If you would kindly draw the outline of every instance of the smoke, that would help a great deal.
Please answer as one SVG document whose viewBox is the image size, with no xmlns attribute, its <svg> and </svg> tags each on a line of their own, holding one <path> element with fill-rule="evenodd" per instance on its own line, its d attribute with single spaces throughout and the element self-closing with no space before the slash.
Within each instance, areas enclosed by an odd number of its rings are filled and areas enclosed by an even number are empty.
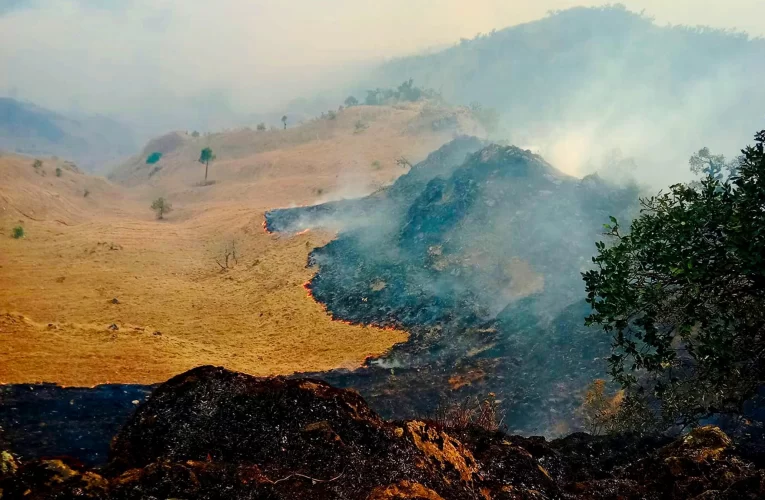
<svg viewBox="0 0 765 500">
<path fill-rule="evenodd" d="M 343 90 L 384 59 L 449 46 L 461 38 L 543 17 L 548 10 L 597 3 L 562 0 L 523 3 L 498 0 L 460 1 L 395 0 L 374 4 L 357 0 L 296 0 L 289 2 L 233 0 L 210 2 L 179 0 L 5 0 L 0 3 L 0 93 L 14 95 L 54 109 L 106 114 L 120 118 L 152 135 L 170 128 L 213 129 L 252 121 L 252 113 L 281 112 L 290 107 L 289 101 L 302 96 L 313 106 L 336 105 Z M 690 1 L 633 0 L 626 3 L 631 10 L 648 9 L 661 23 L 707 24 L 719 27 L 739 27 L 757 35 L 765 33 L 765 22 L 758 14 L 758 0 L 719 1 L 700 10 Z"/>
</svg>

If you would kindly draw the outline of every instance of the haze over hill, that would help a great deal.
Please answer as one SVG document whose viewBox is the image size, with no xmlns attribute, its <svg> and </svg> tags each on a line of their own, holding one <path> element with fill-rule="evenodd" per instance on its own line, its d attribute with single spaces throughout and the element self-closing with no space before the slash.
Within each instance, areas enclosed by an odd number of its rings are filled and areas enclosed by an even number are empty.
<svg viewBox="0 0 765 500">
<path fill-rule="evenodd" d="M 52 109 L 106 114 L 130 123 L 142 141 L 173 129 L 209 131 L 264 122 L 275 126 L 285 110 L 301 119 L 336 107 L 349 94 L 415 77 L 416 84 L 433 87 L 461 104 L 476 100 L 501 109 L 506 133 L 496 137 L 530 147 L 546 147 L 545 156 L 556 166 L 572 171 L 591 158 L 599 162 L 603 149 L 620 147 L 628 157 L 642 144 L 654 164 L 657 156 L 683 160 L 698 142 L 731 154 L 734 144 L 710 136 L 698 121 L 722 119 L 726 136 L 745 141 L 751 128 L 747 122 L 756 106 L 745 106 L 731 96 L 749 96 L 756 104 L 762 43 L 746 42 L 735 34 L 693 33 L 664 25 L 707 25 L 720 29 L 739 27 L 758 37 L 765 34 L 757 0 L 708 3 L 701 10 L 689 1 L 630 0 L 627 8 L 656 16 L 656 23 L 620 11 L 578 10 L 545 18 L 547 10 L 569 8 L 581 3 L 569 0 L 548 0 L 528 4 L 495 0 L 429 2 L 396 0 L 370 8 L 367 3 L 345 0 L 261 4 L 236 0 L 218 2 L 215 9 L 176 0 L 95 3 L 78 0 L 23 0 L 6 3 L 0 15 L 0 68 L 0 94 L 14 95 Z M 401 60 L 374 71 L 383 59 L 425 52 L 432 55 Z M 500 29 L 494 36 L 451 48 L 461 37 L 467 38 Z M 655 139 L 682 131 L 687 124 L 691 128 L 672 144 Z M 566 145 L 580 146 L 574 161 L 561 152 Z M 722 102 L 743 112 L 721 117 Z M 603 130 L 610 132 L 606 141 L 596 141 Z M 591 113 L 595 107 L 602 116 L 595 120 Z M 669 113 L 657 115 L 664 105 Z M 739 69 L 750 60 L 747 72 Z"/>
<path fill-rule="evenodd" d="M 31 103 L 0 97 L 0 149 L 32 156 L 57 156 L 74 161 L 80 166 L 91 172 L 104 173 L 114 163 L 123 159 L 135 151 L 137 144 L 132 132 L 127 126 L 105 116 L 67 116 L 44 109 Z"/>
<path fill-rule="evenodd" d="M 539 151 L 555 166 L 571 174 L 581 175 L 592 172 L 616 148 L 625 156 L 635 158 L 639 168 L 633 173 L 638 179 L 659 186 L 687 179 L 686 160 L 701 144 L 728 155 L 737 155 L 741 143 L 760 125 L 765 107 L 765 94 L 760 83 L 765 77 L 765 39 L 753 39 L 740 32 L 681 26 L 660 26 L 647 16 L 630 12 L 621 7 L 577 8 L 552 14 L 544 19 L 481 35 L 442 51 L 392 60 L 370 75 L 362 89 L 393 84 L 412 76 L 419 85 L 438 89 L 447 100 L 464 104 L 479 102 L 501 112 L 501 127 L 492 137 Z"/>
</svg>

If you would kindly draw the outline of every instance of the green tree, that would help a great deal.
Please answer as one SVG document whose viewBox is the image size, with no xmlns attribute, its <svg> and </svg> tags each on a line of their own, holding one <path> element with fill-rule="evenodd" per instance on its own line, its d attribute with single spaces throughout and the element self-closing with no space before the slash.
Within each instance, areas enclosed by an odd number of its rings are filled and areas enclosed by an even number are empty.
<svg viewBox="0 0 765 500">
<path fill-rule="evenodd" d="M 151 207 L 155 211 L 157 220 L 162 220 L 164 215 L 172 211 L 172 205 L 161 196 L 153 201 Z"/>
<path fill-rule="evenodd" d="M 356 106 L 360 103 L 359 102 L 354 96 L 350 96 L 345 99 L 344 103 L 346 107 L 351 107 Z"/>
<path fill-rule="evenodd" d="M 33 168 L 38 169 L 39 169 L 43 166 L 43 162 L 41 160 L 37 159 L 35 159 L 33 163 Z"/>
<path fill-rule="evenodd" d="M 632 223 L 628 233 L 624 232 L 614 217 L 605 227 L 614 244 L 597 243 L 598 255 L 593 258 L 594 269 L 583 274 L 589 304 L 593 307 L 586 323 L 598 325 L 613 337 L 613 351 L 609 359 L 612 376 L 628 390 L 628 397 L 656 402 L 663 424 L 690 423 L 705 415 L 718 412 L 740 412 L 742 403 L 765 381 L 765 211 L 765 152 L 765 130 L 755 135 L 755 145 L 747 147 L 737 161 L 735 174 L 725 178 L 716 167 L 700 170 L 707 175 L 697 184 L 678 184 L 671 186 L 669 192 L 641 200 L 641 215 Z M 702 149 L 702 161 L 719 161 Z"/>
<path fill-rule="evenodd" d="M 205 182 L 207 181 L 208 175 L 209 163 L 215 160 L 216 156 L 213 153 L 212 149 L 208 147 L 201 150 L 200 157 L 198 161 L 206 166 L 205 171 Z"/>
<path fill-rule="evenodd" d="M 262 123 L 258 123 L 256 129 L 259 131 L 264 131 L 266 130 L 266 126 L 264 122 L 260 122 Z"/>
<path fill-rule="evenodd" d="M 708 148 L 704 147 L 690 158 L 689 163 L 691 171 L 699 175 L 711 176 L 719 180 L 725 176 L 729 177 L 737 173 L 738 158 L 728 162 L 726 161 L 724 155 L 713 155 Z"/>
<path fill-rule="evenodd" d="M 160 152 L 153 152 L 147 157 L 146 162 L 146 164 L 156 164 L 162 157 L 162 153 Z"/>
<path fill-rule="evenodd" d="M 25 234 L 24 230 L 22 226 L 17 226 L 13 228 L 12 232 L 12 236 L 14 239 L 18 239 L 23 238 Z"/>
<path fill-rule="evenodd" d="M 281 119 L 281 120 L 283 123 L 285 131 L 287 127 L 287 121 L 288 119 L 286 115 L 283 115 Z"/>
</svg>

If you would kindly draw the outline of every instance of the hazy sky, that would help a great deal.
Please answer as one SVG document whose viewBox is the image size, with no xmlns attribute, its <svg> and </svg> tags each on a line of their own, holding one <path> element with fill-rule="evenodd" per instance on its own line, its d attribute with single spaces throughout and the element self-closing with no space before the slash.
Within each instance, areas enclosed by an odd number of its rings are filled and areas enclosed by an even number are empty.
<svg viewBox="0 0 765 500">
<path fill-rule="evenodd" d="M 252 111 L 273 106 L 338 81 L 346 81 L 363 61 L 415 52 L 452 43 L 466 37 L 543 17 L 548 10 L 602 3 L 571 0 L 399 0 L 373 1 L 351 0 L 123 0 L 0 0 L 0 94 L 10 94 L 61 110 L 75 107 L 94 112 L 118 112 L 141 106 L 161 108 L 164 103 L 217 89 L 237 106 Z M 653 15 L 659 24 L 700 24 L 745 30 L 754 35 L 765 35 L 762 0 L 624 0 L 628 8 Z"/>
</svg>

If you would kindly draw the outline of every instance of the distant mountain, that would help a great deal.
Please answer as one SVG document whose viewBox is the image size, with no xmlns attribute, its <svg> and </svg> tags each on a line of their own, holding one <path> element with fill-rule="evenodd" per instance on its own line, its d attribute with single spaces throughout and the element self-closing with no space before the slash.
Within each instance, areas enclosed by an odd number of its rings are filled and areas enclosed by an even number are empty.
<svg viewBox="0 0 765 500">
<path fill-rule="evenodd" d="M 588 173 L 586 162 L 600 159 L 614 148 L 620 148 L 624 154 L 636 157 L 646 178 L 663 185 L 679 172 L 686 173 L 687 157 L 702 146 L 731 155 L 765 119 L 765 93 L 761 84 L 765 77 L 765 41 L 738 32 L 679 26 L 660 26 L 642 14 L 633 13 L 620 6 L 593 8 L 576 8 L 551 14 L 540 20 L 492 32 L 441 51 L 391 60 L 372 73 L 359 90 L 395 85 L 411 77 L 417 86 L 436 88 L 447 100 L 464 105 L 476 101 L 502 112 L 502 128 L 495 136 L 542 153 L 551 163 L 569 173 Z M 669 164 L 678 166 L 678 170 L 666 170 Z"/>
<path fill-rule="evenodd" d="M 75 162 L 86 170 L 97 173 L 105 172 L 110 164 L 133 153 L 137 150 L 136 140 L 129 128 L 119 122 L 103 116 L 65 116 L 26 102 L 0 97 L 0 149 L 33 156 L 58 156 Z"/>
</svg>

